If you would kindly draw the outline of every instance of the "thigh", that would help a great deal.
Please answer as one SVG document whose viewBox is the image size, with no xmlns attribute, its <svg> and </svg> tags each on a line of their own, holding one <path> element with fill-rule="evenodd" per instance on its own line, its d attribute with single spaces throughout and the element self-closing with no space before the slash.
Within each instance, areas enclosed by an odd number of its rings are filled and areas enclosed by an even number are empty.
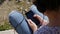
<svg viewBox="0 0 60 34">
<path fill-rule="evenodd" d="M 24 18 L 22 14 L 16 11 L 12 11 L 9 15 L 9 20 L 11 24 L 15 29 L 18 33 L 19 34 L 31 34 L 31 32 L 27 23 L 25 18 Z"/>
</svg>

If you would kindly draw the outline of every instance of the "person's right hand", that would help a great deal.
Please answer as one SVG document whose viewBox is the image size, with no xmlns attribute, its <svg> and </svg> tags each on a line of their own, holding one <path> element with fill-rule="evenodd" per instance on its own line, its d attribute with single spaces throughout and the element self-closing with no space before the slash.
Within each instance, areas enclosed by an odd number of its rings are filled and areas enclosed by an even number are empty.
<svg viewBox="0 0 60 34">
<path fill-rule="evenodd" d="M 31 19 L 27 19 L 29 25 L 33 31 L 34 33 L 37 29 L 37 26 Z"/>
</svg>

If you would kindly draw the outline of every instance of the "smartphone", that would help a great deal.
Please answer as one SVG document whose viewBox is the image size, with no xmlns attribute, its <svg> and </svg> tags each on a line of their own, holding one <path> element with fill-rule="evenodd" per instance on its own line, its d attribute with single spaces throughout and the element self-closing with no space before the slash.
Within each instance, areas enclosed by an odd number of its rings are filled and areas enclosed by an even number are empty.
<svg viewBox="0 0 60 34">
<path fill-rule="evenodd" d="M 31 19 L 39 28 L 40 24 L 39 21 L 35 18 L 33 17 L 35 13 L 32 11 L 30 11 L 26 13 L 25 14 L 28 19 Z"/>
<path fill-rule="evenodd" d="M 49 21 L 48 17 L 44 15 L 42 15 L 44 14 L 40 12 L 35 5 L 33 5 L 29 8 L 31 9 L 26 13 L 25 14 L 28 19 L 31 19 L 39 28 L 41 26 L 40 22 L 35 18 L 33 17 L 35 13 L 36 14 L 38 15 L 45 20 Z"/>
</svg>

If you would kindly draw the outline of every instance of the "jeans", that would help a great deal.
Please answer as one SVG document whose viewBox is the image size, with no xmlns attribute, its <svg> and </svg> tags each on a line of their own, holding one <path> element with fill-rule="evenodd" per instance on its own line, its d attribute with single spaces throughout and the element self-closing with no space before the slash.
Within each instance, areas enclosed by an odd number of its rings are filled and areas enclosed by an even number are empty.
<svg viewBox="0 0 60 34">
<path fill-rule="evenodd" d="M 18 34 L 32 34 L 32 33 L 28 24 L 26 20 L 22 14 L 16 11 L 12 11 L 9 15 L 9 20 L 12 26 L 14 27 Z M 32 5 L 29 12 L 31 11 L 35 14 L 37 14 L 41 16 L 42 18 L 43 16 L 43 14 L 38 11 L 36 7 L 37 6 Z M 48 22 L 48 17 L 45 16 L 44 19 L 46 19 Z M 28 15 L 29 15 L 29 14 L 28 13 Z M 31 18 L 31 15 L 30 16 Z"/>
<path fill-rule="evenodd" d="M 33 17 L 34 14 L 37 14 L 45 20 L 49 21 L 48 17 L 44 15 L 39 11 L 38 10 L 36 6 L 34 5 L 33 4 L 30 8 L 30 11 L 26 13 L 27 18 L 32 20 L 39 28 L 41 25 L 38 20 Z"/>
<path fill-rule="evenodd" d="M 33 12 L 34 14 L 37 14 L 40 16 L 45 20 L 49 21 L 48 17 L 46 15 L 44 15 L 39 11 L 38 10 L 37 7 L 35 5 L 33 5 L 30 7 L 30 11 Z M 44 17 L 44 18 L 43 17 Z"/>
<path fill-rule="evenodd" d="M 28 25 L 26 20 L 21 13 L 20 13 L 16 11 L 12 11 L 9 15 L 9 21 L 13 27 L 14 27 L 18 34 L 31 34 L 31 32 Z"/>
</svg>

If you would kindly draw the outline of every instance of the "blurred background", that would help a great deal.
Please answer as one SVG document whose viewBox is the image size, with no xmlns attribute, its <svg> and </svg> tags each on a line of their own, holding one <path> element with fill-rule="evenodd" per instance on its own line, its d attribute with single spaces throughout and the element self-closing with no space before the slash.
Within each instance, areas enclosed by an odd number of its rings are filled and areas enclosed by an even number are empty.
<svg viewBox="0 0 60 34">
<path fill-rule="evenodd" d="M 24 10 L 27 10 L 27 12 L 32 4 L 31 0 L 0 0 L 0 31 L 9 30 L 9 29 L 13 29 L 13 28 L 10 24 L 8 18 L 9 13 L 13 10 L 17 10 L 21 13 L 24 14 Z"/>
</svg>

